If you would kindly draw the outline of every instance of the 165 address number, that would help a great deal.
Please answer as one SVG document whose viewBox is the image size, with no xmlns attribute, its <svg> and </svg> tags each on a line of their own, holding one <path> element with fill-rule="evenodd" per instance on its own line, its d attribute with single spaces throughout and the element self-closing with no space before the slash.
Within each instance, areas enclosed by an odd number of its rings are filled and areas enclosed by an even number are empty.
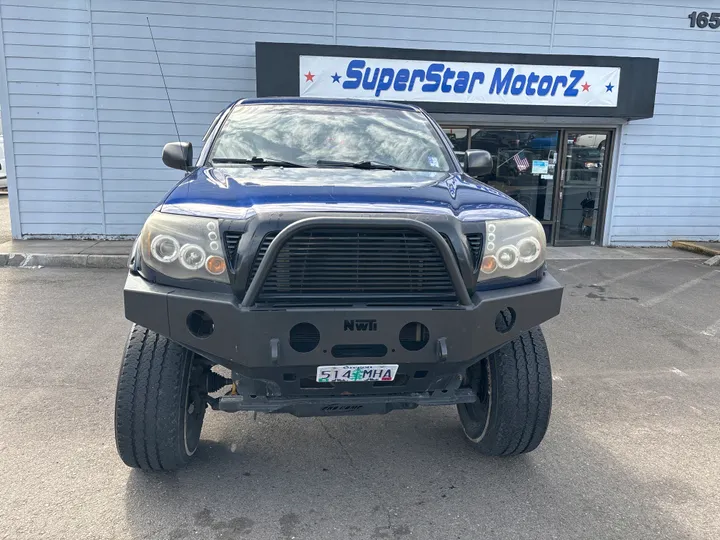
<svg viewBox="0 0 720 540">
<path fill-rule="evenodd" d="M 720 12 L 709 13 L 704 11 L 700 12 L 695 11 L 688 15 L 690 21 L 690 28 L 694 28 L 696 27 L 701 29 L 705 28 L 716 29 L 720 26 Z"/>
</svg>

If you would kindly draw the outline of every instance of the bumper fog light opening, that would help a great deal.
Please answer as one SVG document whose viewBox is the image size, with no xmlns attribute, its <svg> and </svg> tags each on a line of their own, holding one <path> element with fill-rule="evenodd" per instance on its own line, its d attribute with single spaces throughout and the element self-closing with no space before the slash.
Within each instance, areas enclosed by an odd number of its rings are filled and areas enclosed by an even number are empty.
<svg viewBox="0 0 720 540">
<path fill-rule="evenodd" d="M 312 351 L 318 346 L 320 339 L 320 333 L 317 327 L 310 323 L 305 322 L 303 323 L 299 323 L 292 327 L 289 333 L 289 343 L 292 349 L 299 353 L 308 353 Z"/>
<path fill-rule="evenodd" d="M 214 322 L 210 315 L 201 310 L 196 310 L 189 313 L 186 320 L 187 327 L 191 334 L 199 339 L 204 339 L 210 336 L 214 331 Z"/>
<path fill-rule="evenodd" d="M 514 309 L 510 307 L 506 307 L 498 312 L 495 321 L 495 327 L 496 331 L 502 334 L 509 332 L 513 328 L 516 321 L 516 313 Z"/>
<path fill-rule="evenodd" d="M 423 324 L 419 322 L 410 322 L 401 328 L 399 335 L 399 340 L 403 348 L 412 352 L 418 351 L 424 348 L 428 343 L 430 338 L 429 329 Z"/>
</svg>

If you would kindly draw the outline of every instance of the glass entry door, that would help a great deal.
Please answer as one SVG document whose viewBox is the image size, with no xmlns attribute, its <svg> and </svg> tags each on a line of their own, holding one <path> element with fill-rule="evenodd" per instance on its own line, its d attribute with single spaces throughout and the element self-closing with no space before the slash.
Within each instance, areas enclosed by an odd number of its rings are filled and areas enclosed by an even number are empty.
<svg viewBox="0 0 720 540">
<path fill-rule="evenodd" d="M 570 128 L 565 129 L 464 126 L 447 126 L 443 128 L 454 147 L 455 154 L 462 164 L 467 149 L 484 149 L 492 155 L 493 171 L 477 179 L 505 193 L 519 202 L 542 223 L 549 244 L 562 245 L 590 245 L 600 242 L 612 145 L 612 129 L 585 130 Z"/>
<path fill-rule="evenodd" d="M 612 146 L 610 139 L 611 132 L 602 130 L 594 131 L 574 131 L 568 130 L 563 140 L 565 146 L 562 156 L 563 163 L 556 203 L 557 212 L 554 236 L 556 245 L 594 245 L 600 237 L 601 219 L 609 166 L 609 150 Z"/>
<path fill-rule="evenodd" d="M 553 220 L 553 201 L 557 172 L 560 130 L 505 129 L 491 128 L 487 129 L 460 127 L 445 127 L 444 130 L 452 143 L 456 154 L 462 163 L 466 149 L 481 149 L 489 152 L 493 160 L 493 169 L 489 174 L 477 179 L 507 194 L 519 202 L 544 225 L 546 236 L 551 237 Z"/>
</svg>

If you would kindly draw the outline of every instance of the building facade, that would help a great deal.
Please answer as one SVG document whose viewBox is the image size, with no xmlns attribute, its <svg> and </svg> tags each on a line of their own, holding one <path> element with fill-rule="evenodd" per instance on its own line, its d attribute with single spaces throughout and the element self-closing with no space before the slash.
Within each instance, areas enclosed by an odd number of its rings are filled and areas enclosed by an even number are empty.
<svg viewBox="0 0 720 540">
<path fill-rule="evenodd" d="M 597 2 L 574 0 L 511 0 L 503 4 L 466 0 L 273 0 L 0 0 L 0 93 L 13 237 L 123 237 L 137 234 L 146 216 L 181 174 L 163 166 L 159 156 L 164 143 L 177 139 L 171 106 L 180 136 L 198 147 L 208 126 L 222 109 L 236 99 L 281 92 L 312 96 L 336 92 L 328 78 L 321 84 L 304 80 L 304 69 L 329 68 L 328 58 L 372 58 L 394 73 L 388 89 L 378 92 L 378 81 L 358 79 L 359 88 L 372 87 L 369 97 L 414 101 L 426 106 L 454 143 L 458 155 L 470 147 L 490 150 L 497 167 L 485 181 L 522 202 L 545 226 L 549 242 L 558 244 L 663 245 L 674 238 L 720 240 L 720 64 L 720 13 L 704 12 L 695 4 L 681 0 Z M 497 87 L 478 101 L 457 78 L 446 80 L 445 106 L 394 91 L 404 62 L 419 69 L 419 62 L 467 62 L 469 74 L 485 71 L 484 88 Z M 544 76 L 559 78 L 560 68 L 584 72 L 575 83 L 568 71 L 565 89 L 574 102 L 549 102 L 553 90 L 541 81 Z M 268 43 L 283 43 L 288 61 L 255 53 Z M 504 79 L 509 69 L 526 77 L 514 88 L 516 78 Z M 335 75 L 353 79 L 349 69 Z M 527 88 L 537 70 L 536 88 Z M 492 81 L 497 68 L 502 80 Z"/>
</svg>

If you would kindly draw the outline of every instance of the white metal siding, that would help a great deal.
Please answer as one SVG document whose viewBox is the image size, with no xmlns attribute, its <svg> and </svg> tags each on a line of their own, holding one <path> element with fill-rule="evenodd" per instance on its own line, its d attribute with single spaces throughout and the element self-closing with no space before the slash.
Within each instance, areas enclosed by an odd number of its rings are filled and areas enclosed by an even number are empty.
<svg viewBox="0 0 720 540">
<path fill-rule="evenodd" d="M 660 59 L 655 115 L 650 119 L 630 122 L 623 130 L 610 219 L 609 240 L 611 244 L 640 244 L 663 243 L 672 238 L 720 239 L 720 84 L 720 30 L 689 28 L 688 13 L 702 10 L 696 2 L 677 0 L 634 0 L 621 3 L 567 0 L 559 0 L 555 28 L 553 53 L 656 57 Z"/>
<path fill-rule="evenodd" d="M 217 113 L 236 99 L 253 96 L 255 92 L 254 42 L 279 40 L 328 43 L 332 38 L 333 19 L 330 2 L 314 3 L 305 10 L 291 10 L 292 1 L 234 0 L 192 1 L 91 0 L 100 132 L 100 145 L 106 218 L 106 234 L 113 235 L 136 233 L 153 206 L 182 174 L 164 167 L 159 158 L 163 144 L 177 137 L 148 26 L 149 17 L 181 138 L 190 141 L 199 151 L 202 136 Z"/>
<path fill-rule="evenodd" d="M 137 233 L 149 211 L 182 174 L 164 167 L 159 159 L 163 144 L 177 138 L 147 22 L 149 16 L 182 140 L 191 140 L 198 150 L 205 130 L 217 113 L 233 100 L 255 95 L 254 42 L 277 41 L 332 43 L 334 34 L 333 0 L 307 2 L 251 0 L 163 1 L 109 0 L 0 0 L 12 136 L 21 231 L 22 235 L 131 235 Z"/>
<path fill-rule="evenodd" d="M 720 153 L 720 76 L 714 68 L 720 67 L 720 33 L 688 28 L 687 14 L 697 6 L 677 0 L 606 2 L 570 0 L 513 0 L 484 9 L 477 0 L 382 0 L 122 0 L 65 0 L 59 9 L 55 0 L 0 0 L 9 110 L 5 125 L 11 125 L 22 234 L 126 235 L 136 233 L 149 210 L 181 174 L 163 167 L 159 158 L 162 145 L 176 136 L 147 24 L 149 16 L 182 138 L 199 146 L 201 136 L 216 113 L 232 100 L 255 94 L 254 42 L 273 41 L 507 52 L 649 56 L 661 58 L 655 118 L 624 126 L 609 226 L 610 243 L 644 244 L 680 237 L 717 239 L 720 235 L 720 180 L 715 169 Z"/>
<path fill-rule="evenodd" d="M 476 0 L 449 0 L 434 2 L 427 0 L 387 0 L 378 2 L 361 0 L 337 0 L 337 45 L 357 45 L 498 52 L 546 53 L 549 47 L 552 26 L 553 0 L 514 0 L 486 7 Z"/>
<path fill-rule="evenodd" d="M 698 9 L 697 3 L 669 0 L 610 2 L 566 0 L 509 1 L 489 9 L 481 8 L 475 0 L 448 0 L 434 3 L 423 0 L 388 0 L 381 2 L 358 0 L 338 0 L 337 44 L 533 53 L 582 54 L 605 56 L 648 56 L 660 59 L 655 116 L 651 119 L 631 122 L 624 127 L 610 213 L 609 243 L 634 245 L 664 243 L 671 238 L 720 239 L 720 176 L 717 165 L 720 157 L 720 32 L 689 28 L 687 14 Z"/>
<path fill-rule="evenodd" d="M 98 159 L 96 148 L 97 130 L 95 119 L 90 55 L 89 18 L 85 0 L 67 0 L 58 7 L 58 2 L 30 0 L 2 0 L 1 10 L 6 73 L 4 82 L 9 99 L 9 110 L 6 114 L 11 131 L 7 152 L 13 152 L 14 169 L 7 172 L 15 181 L 22 234 L 59 234 L 95 235 L 104 233 Z"/>
</svg>

